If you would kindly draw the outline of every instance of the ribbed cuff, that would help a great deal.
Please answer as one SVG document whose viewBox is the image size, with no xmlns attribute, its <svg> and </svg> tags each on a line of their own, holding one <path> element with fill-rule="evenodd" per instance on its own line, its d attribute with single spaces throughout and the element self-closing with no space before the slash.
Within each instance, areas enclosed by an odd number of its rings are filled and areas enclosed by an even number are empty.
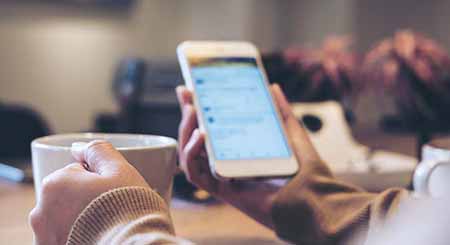
<svg viewBox="0 0 450 245">
<path fill-rule="evenodd" d="M 68 238 L 67 244 L 96 244 L 101 238 L 105 234 L 112 229 L 122 224 L 126 224 L 143 216 L 155 213 L 163 214 L 169 216 L 168 208 L 163 199 L 155 192 L 149 188 L 139 187 L 125 187 L 112 190 L 101 195 L 92 201 L 77 218 L 72 228 Z M 173 228 L 169 228 L 168 232 L 173 234 Z"/>
</svg>

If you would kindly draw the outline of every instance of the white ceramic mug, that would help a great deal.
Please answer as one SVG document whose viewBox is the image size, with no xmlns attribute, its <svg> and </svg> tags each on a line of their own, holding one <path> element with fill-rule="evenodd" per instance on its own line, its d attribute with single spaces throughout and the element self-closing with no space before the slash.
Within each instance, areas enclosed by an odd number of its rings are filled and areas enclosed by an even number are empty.
<svg viewBox="0 0 450 245">
<path fill-rule="evenodd" d="M 422 160 L 415 171 L 413 182 L 415 192 L 420 195 L 425 195 L 435 197 L 450 197 L 450 138 L 441 138 L 433 140 L 422 148 Z"/>
<path fill-rule="evenodd" d="M 151 187 L 161 195 L 168 204 L 170 203 L 173 182 L 173 178 L 176 168 L 176 140 L 166 137 L 160 136 L 129 134 L 108 134 L 87 133 L 67 134 L 56 135 L 39 138 L 33 141 L 31 145 L 32 153 L 33 175 L 37 200 L 40 196 L 42 180 L 48 175 L 57 170 L 75 161 L 72 156 L 70 149 L 73 142 L 87 142 L 98 139 L 105 140 L 111 143 L 139 172 L 145 179 Z"/>
</svg>

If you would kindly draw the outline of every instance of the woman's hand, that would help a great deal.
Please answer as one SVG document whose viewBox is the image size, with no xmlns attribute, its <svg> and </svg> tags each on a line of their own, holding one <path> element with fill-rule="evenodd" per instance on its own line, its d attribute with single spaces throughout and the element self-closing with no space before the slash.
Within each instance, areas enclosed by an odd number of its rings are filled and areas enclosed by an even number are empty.
<svg viewBox="0 0 450 245">
<path fill-rule="evenodd" d="M 177 88 L 177 94 L 182 112 L 182 119 L 179 128 L 179 152 L 181 167 L 185 173 L 188 180 L 195 185 L 209 192 L 216 197 L 229 203 L 268 227 L 272 227 L 272 223 L 270 213 L 272 202 L 274 196 L 281 186 L 273 184 L 269 181 L 244 181 L 236 183 L 216 180 L 211 174 L 204 144 L 204 135 L 198 128 L 196 112 L 192 102 L 192 93 L 182 86 Z M 273 85 L 271 88 L 272 94 L 279 110 L 293 150 L 302 169 L 301 171 L 305 170 L 309 167 L 313 167 L 314 163 L 321 160 L 310 142 L 306 132 L 301 126 L 293 114 L 289 104 L 278 85 Z"/>
<path fill-rule="evenodd" d="M 87 205 L 100 194 L 119 187 L 134 186 L 149 187 L 145 180 L 131 164 L 109 143 L 105 141 L 93 141 L 89 143 L 75 143 L 72 147 L 72 154 L 77 161 L 76 163 L 68 164 L 65 168 L 58 170 L 44 178 L 40 198 L 36 206 L 30 213 L 30 223 L 33 229 L 35 237 L 35 244 L 44 244 L 48 245 L 65 244 L 72 226 L 78 216 Z"/>
<path fill-rule="evenodd" d="M 187 90 L 184 86 L 179 86 L 176 91 L 182 114 L 182 119 L 179 126 L 179 135 L 178 140 L 179 146 L 178 148 L 180 160 L 180 165 L 188 180 L 189 181 L 198 187 L 203 189 L 216 196 L 220 196 L 219 192 L 223 191 L 224 187 L 229 183 L 225 182 L 220 182 L 213 177 L 210 170 L 204 143 L 204 135 L 198 128 L 196 113 L 195 109 L 193 105 L 192 96 L 191 92 Z"/>
</svg>

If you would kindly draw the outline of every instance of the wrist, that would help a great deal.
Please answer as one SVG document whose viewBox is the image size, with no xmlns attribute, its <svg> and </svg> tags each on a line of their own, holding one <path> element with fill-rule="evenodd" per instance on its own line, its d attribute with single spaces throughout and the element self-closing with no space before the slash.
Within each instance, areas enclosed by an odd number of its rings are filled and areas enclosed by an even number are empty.
<svg viewBox="0 0 450 245">
<path fill-rule="evenodd" d="M 122 187 L 104 193 L 95 199 L 83 210 L 74 223 L 70 232 L 68 239 L 68 244 L 93 244 L 99 241 L 100 237 L 117 225 L 122 224 L 149 214 L 159 214 L 169 216 L 168 208 L 163 199 L 155 192 L 149 188 L 141 187 Z M 170 233 L 173 233 L 173 227 L 169 225 L 166 230 Z"/>
</svg>

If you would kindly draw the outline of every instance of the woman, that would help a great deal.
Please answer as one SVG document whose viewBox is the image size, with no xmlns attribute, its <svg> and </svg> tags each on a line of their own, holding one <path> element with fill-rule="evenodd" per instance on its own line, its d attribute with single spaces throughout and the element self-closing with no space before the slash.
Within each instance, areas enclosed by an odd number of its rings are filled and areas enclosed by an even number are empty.
<svg viewBox="0 0 450 245">
<path fill-rule="evenodd" d="M 271 89 L 278 108 L 282 114 L 283 120 L 300 167 L 299 173 L 284 186 L 280 187 L 269 181 L 220 182 L 212 177 L 204 149 L 204 136 L 198 129 L 191 93 L 184 87 L 176 88 L 183 116 L 179 130 L 179 152 L 181 166 L 189 181 L 220 199 L 232 205 L 264 225 L 274 230 L 280 238 L 299 244 L 348 244 L 351 236 L 358 232 L 366 240 L 370 240 L 380 224 L 398 208 L 399 202 L 409 196 L 405 189 L 390 189 L 380 193 L 369 193 L 361 189 L 336 180 L 326 165 L 321 160 L 308 138 L 306 133 L 292 113 L 289 104 L 278 86 L 274 85 Z M 43 183 L 42 198 L 30 214 L 30 221 L 34 231 L 37 244 L 92 244 L 96 243 L 113 244 L 190 243 L 175 236 L 168 209 L 163 200 L 150 188 L 139 174 L 108 142 L 95 141 L 84 145 L 76 145 L 71 149 L 77 162 L 48 176 Z"/>
</svg>

